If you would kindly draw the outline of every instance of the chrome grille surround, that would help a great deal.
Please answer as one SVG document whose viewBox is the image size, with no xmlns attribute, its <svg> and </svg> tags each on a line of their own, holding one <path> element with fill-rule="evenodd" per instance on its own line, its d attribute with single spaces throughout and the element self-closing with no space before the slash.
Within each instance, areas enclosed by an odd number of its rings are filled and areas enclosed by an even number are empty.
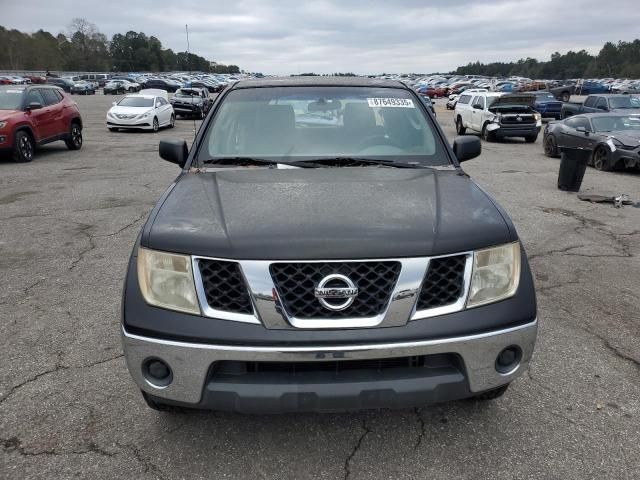
<svg viewBox="0 0 640 480">
<path fill-rule="evenodd" d="M 204 317 L 264 325 L 267 329 L 330 329 L 388 327 L 401 326 L 412 320 L 422 319 L 464 310 L 469 290 L 473 260 L 473 252 L 458 252 L 454 254 L 431 257 L 331 260 L 237 260 L 196 256 L 192 257 L 193 269 L 198 299 Z M 400 262 L 401 269 L 385 309 L 378 314 L 366 317 L 320 318 L 298 318 L 287 314 L 270 271 L 271 264 L 281 263 L 305 263 L 342 264 L 346 262 L 352 263 L 363 262 Z M 252 301 L 253 314 L 245 314 L 216 310 L 208 305 L 198 263 L 200 259 L 238 263 Z M 418 299 L 432 258 L 466 255 L 462 292 L 456 302 L 445 306 L 423 310 L 417 310 Z"/>
</svg>

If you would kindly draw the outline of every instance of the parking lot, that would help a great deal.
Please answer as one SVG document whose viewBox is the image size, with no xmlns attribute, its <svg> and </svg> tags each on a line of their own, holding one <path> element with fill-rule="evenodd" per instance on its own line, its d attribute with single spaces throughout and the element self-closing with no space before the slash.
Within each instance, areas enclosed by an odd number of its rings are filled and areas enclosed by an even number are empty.
<svg viewBox="0 0 640 480">
<path fill-rule="evenodd" d="M 0 366 L 0 478 L 108 478 L 163 479 L 181 478 L 470 479 L 640 479 L 640 208 L 585 203 L 556 187 L 559 160 L 543 156 L 541 135 L 533 145 L 520 140 L 483 144 L 483 155 L 463 167 L 507 209 L 518 229 L 535 273 L 539 311 L 539 337 L 532 365 L 501 399 L 486 403 L 463 401 L 410 410 L 314 415 L 250 416 L 207 412 L 164 414 L 149 409 L 129 376 L 121 350 L 119 315 L 121 286 L 132 245 L 152 206 L 179 171 L 176 166 L 158 159 L 157 144 L 162 137 L 179 136 L 190 142 L 198 125 L 192 120 L 177 120 L 176 128 L 153 133 L 111 133 L 104 126 L 105 114 L 115 97 L 99 95 L 76 98 L 84 119 L 84 147 L 72 153 L 60 142 L 43 147 L 31 164 L 17 164 L 0 159 Z M 583 192 L 610 195 L 627 194 L 640 202 L 640 172 L 601 172 L 588 168 L 583 184 Z M 438 119 L 451 141 L 455 135 L 452 114 L 437 100 Z"/>
</svg>

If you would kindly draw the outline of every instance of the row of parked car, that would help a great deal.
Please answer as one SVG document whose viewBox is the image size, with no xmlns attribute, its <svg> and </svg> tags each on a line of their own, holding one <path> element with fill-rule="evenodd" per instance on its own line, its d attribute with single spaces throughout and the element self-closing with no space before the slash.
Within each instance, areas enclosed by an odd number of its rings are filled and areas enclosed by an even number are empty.
<svg viewBox="0 0 640 480">
<path fill-rule="evenodd" d="M 46 83 L 13 83 L 0 85 L 0 155 L 7 154 L 16 162 L 29 162 L 33 160 L 37 147 L 55 141 L 64 141 L 70 150 L 79 150 L 83 143 L 82 131 L 83 123 L 77 104 L 70 98 L 69 93 L 78 93 L 77 80 L 67 92 L 61 87 L 63 78 L 49 77 Z M 110 82 L 126 85 L 125 91 L 117 87 L 117 93 L 128 93 L 112 105 L 106 116 L 106 125 L 111 132 L 123 129 L 136 129 L 156 131 L 163 127 L 173 127 L 178 116 L 188 116 L 202 119 L 212 106 L 213 102 L 208 89 L 195 87 L 179 87 L 171 98 L 165 89 L 141 89 L 141 84 L 118 79 L 106 83 L 104 87 L 108 93 Z M 89 82 L 84 82 L 91 86 L 88 93 L 95 93 L 95 86 Z"/>
<path fill-rule="evenodd" d="M 106 115 L 106 124 L 108 129 L 114 132 L 120 130 L 149 130 L 155 132 L 164 127 L 173 129 L 177 116 L 194 117 L 201 119 L 206 115 L 213 103 L 208 90 L 200 88 L 184 87 L 178 89 L 170 99 L 167 91 L 160 89 L 144 89 L 137 93 L 127 95 L 113 104 Z"/>
<path fill-rule="evenodd" d="M 542 146 L 547 157 L 559 157 L 562 147 L 578 148 L 592 150 L 588 164 L 601 171 L 640 168 L 640 98 L 634 95 L 616 94 L 589 95 L 582 103 L 560 103 L 550 92 L 529 92 L 507 93 L 476 89 L 463 92 L 456 100 L 454 108 L 454 118 L 457 135 L 469 133 L 480 134 L 486 142 L 498 141 L 505 138 L 522 137 L 528 143 L 534 143 L 542 129 L 542 117 L 552 117 L 560 120 L 549 121 L 544 129 Z"/>
<path fill-rule="evenodd" d="M 482 88 L 497 92 L 523 92 L 548 91 L 558 99 L 567 102 L 571 96 L 576 94 L 585 95 L 600 93 L 640 93 L 640 80 L 628 79 L 580 79 L 558 80 L 534 80 L 522 77 L 494 78 L 476 75 L 456 76 L 449 76 L 435 75 L 433 76 L 413 78 L 407 77 L 398 79 L 422 94 L 433 98 L 446 97 L 452 94 L 459 94 L 468 89 Z"/>
</svg>

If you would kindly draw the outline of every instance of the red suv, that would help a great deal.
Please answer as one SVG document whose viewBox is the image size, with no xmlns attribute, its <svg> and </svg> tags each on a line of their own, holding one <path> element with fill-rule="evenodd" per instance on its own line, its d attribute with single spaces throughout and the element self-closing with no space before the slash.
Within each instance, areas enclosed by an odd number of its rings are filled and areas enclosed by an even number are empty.
<svg viewBox="0 0 640 480">
<path fill-rule="evenodd" d="M 15 162 L 30 162 L 33 158 L 36 147 L 48 143 L 63 139 L 70 150 L 79 150 L 82 145 L 82 119 L 76 103 L 58 87 L 43 85 L 20 85 L 18 86 L 0 86 L 0 153 L 10 153 Z"/>
</svg>

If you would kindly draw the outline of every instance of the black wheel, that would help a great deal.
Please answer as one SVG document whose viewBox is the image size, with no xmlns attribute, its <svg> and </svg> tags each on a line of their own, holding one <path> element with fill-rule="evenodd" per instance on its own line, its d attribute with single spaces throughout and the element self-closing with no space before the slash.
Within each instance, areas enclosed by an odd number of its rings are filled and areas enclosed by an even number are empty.
<svg viewBox="0 0 640 480">
<path fill-rule="evenodd" d="M 466 129 L 463 125 L 462 120 L 460 116 L 458 116 L 456 120 L 456 131 L 458 135 L 463 135 L 466 133 Z"/>
<path fill-rule="evenodd" d="M 103 89 L 103 94 L 106 95 L 108 94 L 106 90 L 105 92 Z"/>
<path fill-rule="evenodd" d="M 569 102 L 570 98 L 570 92 L 566 91 L 567 92 L 562 92 L 561 96 L 561 100 L 564 102 Z"/>
<path fill-rule="evenodd" d="M 175 124 L 175 116 L 173 113 L 170 118 L 169 128 L 174 128 Z"/>
<path fill-rule="evenodd" d="M 602 171 L 609 171 L 613 170 L 613 166 L 609 158 L 609 151 L 605 147 L 601 146 L 596 148 L 593 154 L 592 159 L 592 166 L 596 169 Z"/>
<path fill-rule="evenodd" d="M 536 135 L 526 136 L 525 138 L 525 142 L 528 143 L 535 143 L 538 137 L 537 133 Z"/>
<path fill-rule="evenodd" d="M 201 120 L 203 119 L 205 115 L 204 116 L 204 112 L 201 108 L 201 110 L 199 110 L 197 114 L 197 118 Z"/>
<path fill-rule="evenodd" d="M 496 399 L 502 396 L 507 390 L 510 384 L 507 384 L 502 386 L 495 389 L 484 392 L 473 397 L 472 398 L 476 400 L 481 400 L 483 401 Z"/>
<path fill-rule="evenodd" d="M 172 405 L 167 404 L 160 402 L 158 398 L 141 391 L 143 397 L 148 407 L 154 410 L 162 412 L 173 413 L 183 413 L 187 411 L 187 409 L 180 407 Z"/>
<path fill-rule="evenodd" d="M 14 137 L 13 158 L 14 162 L 21 163 L 27 163 L 33 160 L 35 149 L 34 141 L 30 134 L 25 131 L 18 131 Z"/>
<path fill-rule="evenodd" d="M 485 141 L 490 142 L 494 142 L 496 138 L 495 133 L 495 132 L 490 131 L 487 129 L 487 125 L 486 123 L 483 127 L 482 132 L 482 137 Z"/>
<path fill-rule="evenodd" d="M 79 123 L 75 122 L 71 124 L 71 128 L 69 138 L 65 140 L 65 144 L 69 150 L 78 150 L 82 147 L 83 139 L 82 134 L 82 130 Z"/>
<path fill-rule="evenodd" d="M 558 158 L 558 150 L 554 135 L 548 135 L 544 140 L 544 152 L 547 157 L 554 158 Z"/>
<path fill-rule="evenodd" d="M 131 93 L 135 92 L 135 88 L 131 87 L 128 89 L 129 94 L 130 93 Z"/>
<path fill-rule="evenodd" d="M 157 132 L 159 129 L 159 123 L 157 117 L 154 117 L 153 122 L 153 132 Z"/>
</svg>

